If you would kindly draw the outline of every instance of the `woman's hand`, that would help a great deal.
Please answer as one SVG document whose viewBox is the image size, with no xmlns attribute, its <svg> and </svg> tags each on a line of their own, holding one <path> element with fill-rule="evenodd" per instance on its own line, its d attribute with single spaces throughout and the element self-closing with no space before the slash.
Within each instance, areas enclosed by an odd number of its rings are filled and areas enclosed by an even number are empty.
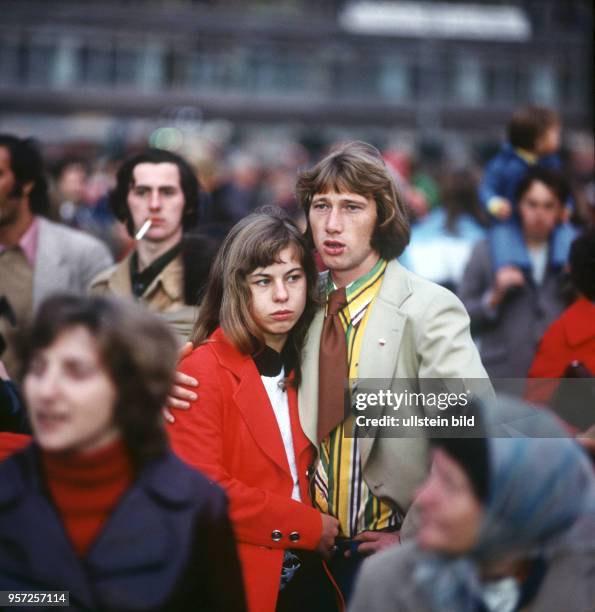
<svg viewBox="0 0 595 612">
<path fill-rule="evenodd" d="M 334 517 L 327 514 L 321 513 L 322 523 L 322 532 L 320 540 L 316 549 L 325 559 L 329 559 L 335 543 L 335 539 L 339 533 L 339 521 Z"/>
<path fill-rule="evenodd" d="M 175 371 L 174 384 L 170 390 L 170 394 L 166 399 L 166 404 L 162 409 L 163 417 L 170 423 L 174 423 L 175 419 L 170 409 L 188 409 L 190 406 L 190 402 L 197 399 L 197 394 L 180 385 L 196 387 L 200 384 L 197 380 L 181 372 Z M 187 342 L 181 348 L 179 352 L 179 362 L 193 352 L 193 346 L 191 342 Z"/>
</svg>

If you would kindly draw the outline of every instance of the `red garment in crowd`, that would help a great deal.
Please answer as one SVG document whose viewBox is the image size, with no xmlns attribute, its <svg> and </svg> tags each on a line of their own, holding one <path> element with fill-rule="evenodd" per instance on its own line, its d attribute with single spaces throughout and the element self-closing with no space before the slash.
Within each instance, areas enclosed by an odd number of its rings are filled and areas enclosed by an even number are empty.
<svg viewBox="0 0 595 612">
<path fill-rule="evenodd" d="M 18 434 L 7 432 L 0 432 L 0 462 L 12 454 L 22 449 L 29 444 L 31 440 L 31 436 L 23 434 Z"/>
<path fill-rule="evenodd" d="M 197 348 L 178 365 L 179 370 L 200 380 L 200 391 L 190 410 L 176 414 L 176 422 L 168 428 L 173 450 L 190 465 L 202 471 L 225 488 L 230 502 L 230 513 L 236 537 L 250 612 L 273 612 L 276 607 L 284 550 L 288 548 L 315 549 L 321 537 L 322 525 L 320 512 L 310 506 L 308 470 L 313 460 L 314 450 L 301 428 L 299 421 L 296 390 L 289 385 L 287 391 L 295 457 L 302 503 L 292 499 L 293 480 L 280 430 L 266 391 L 254 361 L 249 356 L 241 354 L 227 339 L 219 327 L 208 341 Z"/>
<path fill-rule="evenodd" d="M 131 463 L 122 441 L 117 442 L 90 454 L 72 453 L 54 453 L 42 452 L 42 461 L 47 484 L 53 501 L 57 508 L 74 548 L 79 556 L 84 556 L 95 539 L 100 533 L 105 521 L 110 514 L 125 491 L 130 487 L 133 477 L 133 472 Z"/>
<path fill-rule="evenodd" d="M 551 324 L 544 334 L 537 351 L 529 372 L 529 379 L 550 379 L 562 377 L 566 369 L 572 362 L 577 361 L 581 363 L 595 375 L 595 304 L 581 296 L 573 305 L 566 309 L 558 319 Z M 558 386 L 557 381 L 529 381 L 525 396 L 527 400 L 542 404 L 548 404 Z"/>
</svg>

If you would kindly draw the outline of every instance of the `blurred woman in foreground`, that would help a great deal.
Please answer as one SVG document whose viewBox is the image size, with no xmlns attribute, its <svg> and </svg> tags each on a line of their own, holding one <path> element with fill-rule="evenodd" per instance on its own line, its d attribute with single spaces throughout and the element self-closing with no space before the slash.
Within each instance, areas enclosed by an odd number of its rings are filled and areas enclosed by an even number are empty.
<svg viewBox="0 0 595 612">
<path fill-rule="evenodd" d="M 22 346 L 24 392 L 34 436 L 34 444 L 0 464 L 0 590 L 44 589 L 69 591 L 71 608 L 102 611 L 167 610 L 243 611 L 244 603 L 241 576 L 223 491 L 174 457 L 168 448 L 159 410 L 171 384 L 176 358 L 176 342 L 164 324 L 138 306 L 100 298 L 57 296 L 44 302 Z"/>
<path fill-rule="evenodd" d="M 432 472 L 416 497 L 421 523 L 415 541 L 374 556 L 365 562 L 350 612 L 525 612 L 593 612 L 595 608 L 595 475 L 586 453 L 561 428 L 550 415 L 510 400 L 501 400 L 493 411 L 480 411 L 486 427 L 486 438 L 439 439 L 434 441 Z"/>
</svg>

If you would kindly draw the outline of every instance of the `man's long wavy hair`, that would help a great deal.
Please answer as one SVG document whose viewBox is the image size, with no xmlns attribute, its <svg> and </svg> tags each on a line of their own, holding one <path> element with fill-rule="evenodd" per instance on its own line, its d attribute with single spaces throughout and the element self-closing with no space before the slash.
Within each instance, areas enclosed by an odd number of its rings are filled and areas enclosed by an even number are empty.
<svg viewBox="0 0 595 612">
<path fill-rule="evenodd" d="M 190 340 L 196 346 L 204 342 L 220 326 L 231 343 L 243 354 L 254 355 L 265 346 L 264 337 L 253 316 L 251 294 L 247 278 L 255 269 L 279 263 L 280 252 L 289 247 L 293 249 L 305 272 L 307 288 L 306 306 L 302 315 L 289 334 L 283 354 L 295 365 L 294 385 L 298 386 L 301 380 L 301 354 L 307 331 L 318 305 L 318 273 L 304 238 L 294 223 L 277 210 L 270 208 L 252 213 L 237 223 L 230 231 L 223 242 L 212 266 L 206 290 Z"/>
<path fill-rule="evenodd" d="M 299 173 L 296 185 L 296 197 L 308 220 L 310 207 L 314 196 L 332 191 L 341 193 L 350 192 L 371 198 L 375 201 L 377 209 L 377 220 L 370 246 L 386 260 L 390 260 L 402 254 L 410 239 L 410 230 L 407 212 L 404 200 L 398 189 L 394 178 L 385 163 L 379 151 L 372 145 L 359 141 L 338 145 L 329 154 L 312 168 Z M 305 236 L 313 247 L 313 239 L 309 220 Z"/>
</svg>

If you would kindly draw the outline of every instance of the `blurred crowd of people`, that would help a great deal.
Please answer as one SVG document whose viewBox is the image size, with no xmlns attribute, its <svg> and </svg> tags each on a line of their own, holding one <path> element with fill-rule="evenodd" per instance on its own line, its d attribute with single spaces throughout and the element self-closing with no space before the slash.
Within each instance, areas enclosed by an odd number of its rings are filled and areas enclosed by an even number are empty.
<svg viewBox="0 0 595 612">
<path fill-rule="evenodd" d="M 77 155 L 44 162 L 37 142 L 0 134 L 0 590 L 68 590 L 75 610 L 218 610 L 264 612 L 359 610 L 419 610 L 456 612 L 595 611 L 595 474 L 588 455 L 595 456 L 595 196 L 592 142 L 560 152 L 563 125 L 555 111 L 531 105 L 512 114 L 503 146 L 484 165 L 457 167 L 444 160 L 429 166 L 393 148 L 381 151 L 363 142 L 338 143 L 328 151 L 312 151 L 292 142 L 271 162 L 238 148 L 177 152 L 148 147 L 131 150 L 125 159 L 103 160 Z M 358 379 L 382 379 L 395 394 L 407 379 L 417 392 L 467 390 L 475 399 L 460 413 L 478 424 L 474 437 L 388 436 L 355 427 L 352 414 Z M 493 393 L 505 379 L 516 379 L 519 394 L 541 407 Z"/>
</svg>

